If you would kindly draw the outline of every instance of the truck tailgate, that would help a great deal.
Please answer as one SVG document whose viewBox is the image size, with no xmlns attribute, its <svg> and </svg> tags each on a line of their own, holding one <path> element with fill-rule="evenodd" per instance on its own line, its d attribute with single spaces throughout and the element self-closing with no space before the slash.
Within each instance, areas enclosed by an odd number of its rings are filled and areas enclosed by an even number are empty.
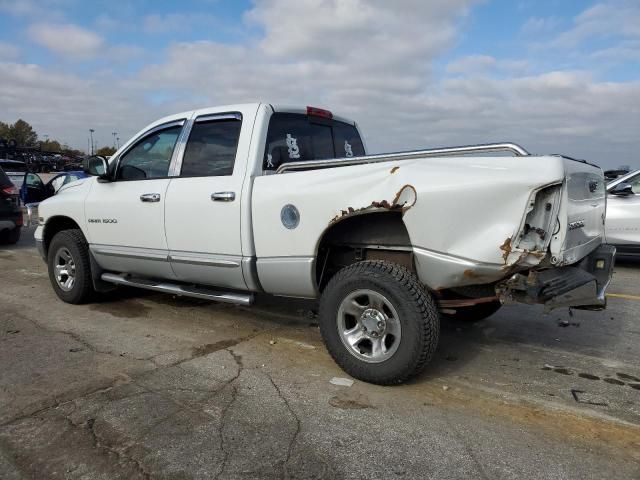
<svg viewBox="0 0 640 480">
<path fill-rule="evenodd" d="M 551 246 L 552 253 L 557 252 L 555 264 L 571 264 L 577 262 L 599 246 L 604 241 L 605 229 L 606 201 L 605 180 L 602 170 L 598 167 L 584 162 L 563 158 L 565 171 L 565 185 L 561 210 Z"/>
</svg>

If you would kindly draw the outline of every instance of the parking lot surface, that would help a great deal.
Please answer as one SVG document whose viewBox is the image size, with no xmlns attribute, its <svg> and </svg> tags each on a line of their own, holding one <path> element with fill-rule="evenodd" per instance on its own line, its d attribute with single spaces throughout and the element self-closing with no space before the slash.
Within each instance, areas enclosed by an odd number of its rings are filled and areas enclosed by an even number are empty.
<svg viewBox="0 0 640 480">
<path fill-rule="evenodd" d="M 606 312 L 558 311 L 545 316 L 539 307 L 505 307 L 489 319 L 472 325 L 443 322 L 440 347 L 434 360 L 416 380 L 393 388 L 345 381 L 349 377 L 335 365 L 323 347 L 311 303 L 264 297 L 251 309 L 135 290 L 121 290 L 91 305 L 73 306 L 60 302 L 50 287 L 45 266 L 35 250 L 31 227 L 18 245 L 0 249 L 0 479 L 127 479 L 298 478 L 457 478 L 640 479 L 640 264 L 618 264 Z"/>
</svg>

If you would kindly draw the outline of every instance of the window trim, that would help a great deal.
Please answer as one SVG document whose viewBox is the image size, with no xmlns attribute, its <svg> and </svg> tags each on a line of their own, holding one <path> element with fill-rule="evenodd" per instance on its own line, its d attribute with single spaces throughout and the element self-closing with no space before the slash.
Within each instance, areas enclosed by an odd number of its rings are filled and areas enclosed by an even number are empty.
<svg viewBox="0 0 640 480">
<path fill-rule="evenodd" d="M 173 178 L 196 178 L 219 177 L 223 176 L 204 175 L 198 176 L 181 177 L 181 172 L 187 143 L 191 134 L 194 123 L 223 120 L 239 120 L 241 123 L 240 135 L 242 135 L 242 127 L 243 117 L 240 112 L 221 112 L 215 113 L 204 114 L 189 120 L 183 130 L 182 134 L 179 139 L 179 145 L 176 149 L 177 153 L 175 160 L 170 168 L 169 175 Z M 235 171 L 235 161 L 234 164 L 234 169 L 231 175 L 225 177 L 231 177 Z"/>
<path fill-rule="evenodd" d="M 184 125 L 187 119 L 180 119 L 158 125 L 144 132 L 131 141 L 129 146 L 115 159 L 115 166 L 111 180 L 114 182 L 147 181 L 165 179 L 171 177 L 171 168 L 175 160 L 178 145 L 184 131 L 185 130 Z M 141 179 L 118 179 L 117 176 L 121 164 L 122 158 L 134 148 L 136 147 L 138 143 L 146 137 L 156 132 L 178 126 L 183 127 L 177 138 L 170 161 L 167 176 Z"/>
</svg>

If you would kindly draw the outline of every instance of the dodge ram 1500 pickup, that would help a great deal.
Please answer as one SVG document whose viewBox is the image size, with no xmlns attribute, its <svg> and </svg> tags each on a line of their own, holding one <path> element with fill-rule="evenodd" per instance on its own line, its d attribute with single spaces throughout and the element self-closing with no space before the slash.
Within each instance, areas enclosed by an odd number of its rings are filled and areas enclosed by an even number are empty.
<svg viewBox="0 0 640 480">
<path fill-rule="evenodd" d="M 120 284 L 169 293 L 248 305 L 260 291 L 279 296 L 319 299 L 319 328 L 330 354 L 343 369 L 356 378 L 380 384 L 400 383 L 421 370 L 436 351 L 441 316 L 473 321 L 489 316 L 506 303 L 542 304 L 548 310 L 559 307 L 602 309 L 616 250 L 603 243 L 606 201 L 603 171 L 592 164 L 557 155 L 532 156 L 520 146 L 508 143 L 368 155 L 356 123 L 323 109 L 291 107 L 260 103 L 208 108 L 165 117 L 140 131 L 108 160 L 97 156 L 86 159 L 85 170 L 91 177 L 68 184 L 40 205 L 36 243 L 47 265 L 52 288 L 64 302 L 81 303 Z"/>
</svg>

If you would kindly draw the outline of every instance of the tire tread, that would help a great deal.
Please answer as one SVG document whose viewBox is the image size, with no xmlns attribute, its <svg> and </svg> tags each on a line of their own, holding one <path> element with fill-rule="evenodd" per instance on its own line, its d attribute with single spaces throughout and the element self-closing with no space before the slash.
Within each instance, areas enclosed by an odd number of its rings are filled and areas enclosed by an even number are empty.
<svg viewBox="0 0 640 480">
<path fill-rule="evenodd" d="M 421 372 L 433 356 L 438 345 L 440 321 L 436 304 L 414 274 L 405 267 L 385 260 L 371 260 L 358 262 L 342 269 L 329 281 L 325 290 L 328 295 L 323 294 L 320 303 L 321 330 L 329 351 L 336 362 L 344 369 L 355 377 L 373 383 L 384 385 L 401 383 Z M 347 361 L 354 357 L 341 346 L 337 347 L 326 341 L 326 328 L 333 328 L 336 319 L 327 319 L 327 311 L 332 309 L 329 304 L 332 291 L 345 281 L 354 277 L 372 277 L 376 278 L 385 277 L 389 278 L 408 293 L 411 300 L 411 307 L 419 320 L 418 325 L 420 341 L 415 343 L 415 350 L 406 365 L 402 367 L 401 372 L 392 376 L 379 376 L 370 368 L 357 368 L 358 364 Z"/>
<path fill-rule="evenodd" d="M 90 263 L 88 244 L 84 235 L 80 229 L 67 229 L 56 233 L 51 242 L 49 249 L 49 255 L 53 254 L 58 244 L 64 242 L 66 245 L 73 244 L 76 248 L 79 258 L 74 258 L 76 265 L 81 264 L 81 275 L 78 276 L 78 268 L 76 268 L 76 286 L 80 289 L 69 292 L 65 292 L 61 290 L 57 286 L 51 270 L 50 259 L 48 262 L 50 279 L 56 293 L 64 302 L 75 304 L 81 304 L 90 301 L 94 295 L 93 285 L 91 276 Z"/>
</svg>

